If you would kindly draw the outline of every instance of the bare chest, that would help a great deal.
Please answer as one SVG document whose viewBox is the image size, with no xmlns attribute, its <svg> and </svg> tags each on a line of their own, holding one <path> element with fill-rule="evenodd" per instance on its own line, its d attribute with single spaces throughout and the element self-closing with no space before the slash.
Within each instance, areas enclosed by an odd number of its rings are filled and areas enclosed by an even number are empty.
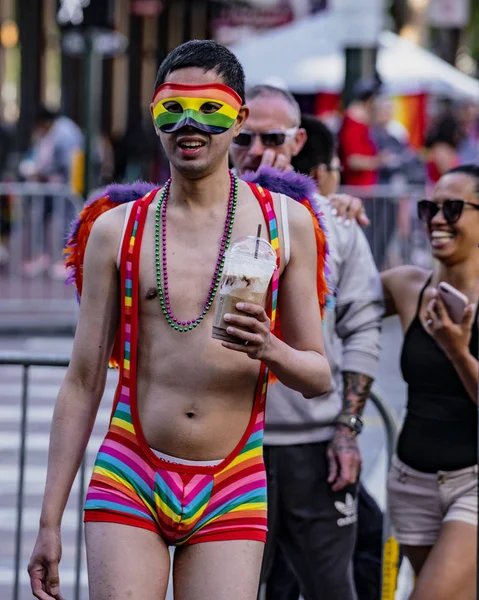
<svg viewBox="0 0 479 600">
<path fill-rule="evenodd" d="M 215 307 L 213 302 L 198 325 L 187 333 L 180 333 L 171 327 L 159 299 L 159 289 L 168 294 L 172 315 L 177 321 L 190 323 L 203 314 L 215 275 L 225 217 L 206 219 L 199 223 L 186 223 L 173 219 L 167 221 L 166 242 L 164 246 L 156 239 L 154 211 L 148 217 L 142 238 L 140 254 L 138 299 L 139 333 L 138 360 L 142 367 L 139 372 L 144 380 L 155 381 L 160 386 L 168 388 L 168 393 L 181 382 L 182 389 L 190 389 L 195 395 L 220 391 L 225 394 L 233 387 L 246 390 L 246 396 L 251 399 L 250 386 L 254 387 L 258 372 L 258 364 L 243 354 L 232 352 L 222 347 L 220 341 L 212 339 L 213 316 Z M 236 216 L 233 229 L 232 242 L 244 236 L 255 234 L 259 218 L 266 228 L 260 207 L 255 207 L 249 213 L 241 209 Z M 162 251 L 165 250 L 167 271 L 162 273 Z M 158 251 L 160 256 L 159 266 L 156 258 Z"/>
<path fill-rule="evenodd" d="M 139 300 L 139 313 L 151 314 L 152 305 L 156 314 L 160 306 L 158 299 L 151 301 L 157 296 L 159 287 L 168 295 L 171 307 L 175 317 L 182 321 L 192 320 L 201 314 L 214 285 L 218 283 L 221 273 L 220 257 L 221 241 L 224 233 L 225 215 L 212 213 L 209 218 L 207 214 L 199 223 L 191 219 L 181 218 L 173 214 L 168 218 L 165 238 L 155 235 L 154 214 L 149 214 L 143 236 L 140 255 Z M 234 222 L 231 242 L 249 235 L 255 235 L 258 223 L 262 223 L 263 237 L 268 238 L 268 230 L 260 206 L 248 205 L 237 212 Z"/>
</svg>

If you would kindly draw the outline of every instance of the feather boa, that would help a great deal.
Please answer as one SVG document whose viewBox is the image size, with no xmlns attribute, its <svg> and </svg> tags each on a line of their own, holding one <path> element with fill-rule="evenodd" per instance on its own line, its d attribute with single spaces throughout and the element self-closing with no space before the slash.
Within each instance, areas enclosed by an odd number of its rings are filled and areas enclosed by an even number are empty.
<svg viewBox="0 0 479 600">
<path fill-rule="evenodd" d="M 83 282 L 83 264 L 87 242 L 94 223 L 101 214 L 121 204 L 138 200 L 156 187 L 150 183 L 138 181 L 130 185 L 113 184 L 106 189 L 103 195 L 93 198 L 85 203 L 81 211 L 71 224 L 67 237 L 66 247 L 62 253 L 66 256 L 64 260 L 68 275 L 66 281 L 66 285 L 72 284 L 76 287 L 77 300 L 80 301 Z"/>
</svg>

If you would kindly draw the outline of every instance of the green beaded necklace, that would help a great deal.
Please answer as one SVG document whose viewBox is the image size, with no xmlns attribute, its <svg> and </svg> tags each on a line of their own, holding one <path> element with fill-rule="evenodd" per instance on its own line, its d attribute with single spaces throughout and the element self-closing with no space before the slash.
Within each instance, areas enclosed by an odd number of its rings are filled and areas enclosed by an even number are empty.
<svg viewBox="0 0 479 600">
<path fill-rule="evenodd" d="M 171 183 L 171 179 L 166 183 L 159 199 L 155 214 L 155 255 L 157 288 L 162 312 L 168 324 L 175 330 L 182 333 L 194 330 L 202 321 L 212 305 L 219 287 L 225 262 L 225 256 L 230 244 L 237 204 L 238 188 L 238 179 L 230 170 L 230 191 L 227 214 L 223 234 L 220 243 L 220 248 L 216 265 L 209 291 L 201 313 L 198 317 L 186 321 L 182 321 L 176 318 L 171 309 L 169 293 L 167 263 L 166 216 L 167 205 Z"/>
</svg>

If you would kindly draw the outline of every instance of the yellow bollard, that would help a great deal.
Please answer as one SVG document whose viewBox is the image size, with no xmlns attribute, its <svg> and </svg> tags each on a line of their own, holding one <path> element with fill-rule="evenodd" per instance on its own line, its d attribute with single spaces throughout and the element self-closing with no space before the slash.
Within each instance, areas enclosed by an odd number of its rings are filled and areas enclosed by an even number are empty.
<svg viewBox="0 0 479 600">
<path fill-rule="evenodd" d="M 395 595 L 397 587 L 399 558 L 399 545 L 394 537 L 389 537 L 384 544 L 383 559 L 382 593 L 381 600 L 395 600 Z"/>
<path fill-rule="evenodd" d="M 70 185 L 73 192 L 79 195 L 82 195 L 84 190 L 85 164 L 85 153 L 81 150 L 75 150 L 72 154 L 71 164 L 70 179 Z"/>
</svg>

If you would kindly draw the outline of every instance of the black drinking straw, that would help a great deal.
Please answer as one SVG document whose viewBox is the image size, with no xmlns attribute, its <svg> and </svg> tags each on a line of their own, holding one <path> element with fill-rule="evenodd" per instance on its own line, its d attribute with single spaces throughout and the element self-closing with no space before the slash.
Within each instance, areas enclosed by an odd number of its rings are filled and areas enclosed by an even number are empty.
<svg viewBox="0 0 479 600">
<path fill-rule="evenodd" d="M 259 244 L 261 233 L 262 225 L 260 224 L 258 224 L 257 234 L 256 238 L 256 242 L 254 258 L 256 259 L 258 258 Z"/>
</svg>

